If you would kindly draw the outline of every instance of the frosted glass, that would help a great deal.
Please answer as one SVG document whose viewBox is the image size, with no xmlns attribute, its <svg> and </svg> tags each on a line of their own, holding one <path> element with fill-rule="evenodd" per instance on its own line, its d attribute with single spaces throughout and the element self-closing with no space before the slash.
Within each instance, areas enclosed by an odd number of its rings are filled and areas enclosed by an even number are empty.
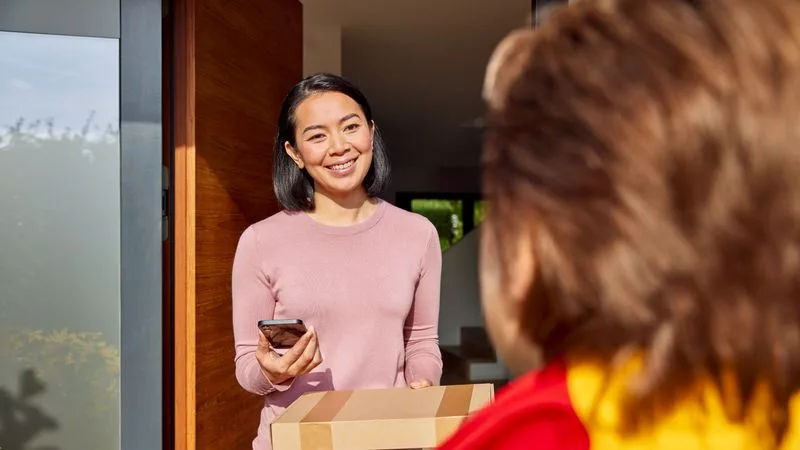
<svg viewBox="0 0 800 450">
<path fill-rule="evenodd" d="M 71 450 L 119 448 L 120 396 L 120 240 L 119 41 L 114 39 L 0 32 L 0 447 L 4 450 Z"/>
</svg>

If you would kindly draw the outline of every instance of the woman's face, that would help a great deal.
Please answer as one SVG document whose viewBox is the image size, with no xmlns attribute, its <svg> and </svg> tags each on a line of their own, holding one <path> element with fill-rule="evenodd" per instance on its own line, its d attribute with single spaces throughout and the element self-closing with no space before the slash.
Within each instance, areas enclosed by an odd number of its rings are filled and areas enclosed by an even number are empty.
<svg viewBox="0 0 800 450">
<path fill-rule="evenodd" d="M 306 170 L 315 181 L 315 191 L 333 197 L 344 197 L 355 192 L 363 191 L 363 181 L 371 166 L 372 158 L 374 128 L 372 123 L 368 123 L 359 104 L 348 96 L 337 92 L 327 92 L 311 95 L 295 109 L 295 147 L 286 142 L 285 150 L 300 168 Z"/>
</svg>

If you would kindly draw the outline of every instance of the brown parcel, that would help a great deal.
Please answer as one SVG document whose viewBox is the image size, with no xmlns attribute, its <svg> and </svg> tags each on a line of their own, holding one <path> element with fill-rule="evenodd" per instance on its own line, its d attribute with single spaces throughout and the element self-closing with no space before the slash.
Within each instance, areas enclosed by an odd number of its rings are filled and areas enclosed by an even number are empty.
<svg viewBox="0 0 800 450">
<path fill-rule="evenodd" d="M 271 426 L 273 450 L 335 450 L 428 448 L 435 447 L 449 437 L 469 415 L 493 400 L 494 389 L 492 384 L 439 386 L 417 390 L 397 389 L 315 392 L 305 394 L 292 404 Z"/>
</svg>

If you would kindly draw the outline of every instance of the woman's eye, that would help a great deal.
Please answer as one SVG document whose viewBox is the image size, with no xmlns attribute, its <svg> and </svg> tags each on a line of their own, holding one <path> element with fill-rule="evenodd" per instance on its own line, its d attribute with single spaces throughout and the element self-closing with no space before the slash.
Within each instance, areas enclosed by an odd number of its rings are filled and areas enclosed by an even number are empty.
<svg viewBox="0 0 800 450">
<path fill-rule="evenodd" d="M 354 124 L 351 124 L 345 127 L 345 131 L 349 132 L 356 131 L 360 126 L 360 124 L 356 124 L 358 123 Z"/>
<path fill-rule="evenodd" d="M 312 141 L 319 141 L 323 139 L 324 139 L 325 136 L 322 134 L 314 134 L 316 135 L 313 135 L 307 140 Z"/>
</svg>

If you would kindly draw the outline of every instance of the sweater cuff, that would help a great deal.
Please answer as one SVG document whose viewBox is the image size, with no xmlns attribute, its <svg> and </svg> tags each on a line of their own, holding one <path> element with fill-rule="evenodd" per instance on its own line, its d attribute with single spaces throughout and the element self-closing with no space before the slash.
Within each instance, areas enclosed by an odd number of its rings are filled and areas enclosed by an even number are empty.
<svg viewBox="0 0 800 450">
<path fill-rule="evenodd" d="M 434 385 L 439 385 L 441 380 L 442 368 L 440 360 L 431 355 L 423 354 L 414 357 L 406 361 L 406 369 L 405 371 L 407 384 L 425 379 L 429 381 Z"/>
<path fill-rule="evenodd" d="M 294 379 L 287 380 L 282 383 L 272 383 L 266 376 L 257 360 L 253 357 L 247 366 L 247 368 L 244 372 L 246 375 L 246 383 L 242 385 L 246 388 L 245 389 L 255 394 L 264 396 L 276 392 L 283 392 L 287 390 L 292 386 Z"/>
<path fill-rule="evenodd" d="M 259 368 L 261 375 L 268 386 L 267 390 L 267 394 L 275 392 L 284 392 L 291 388 L 296 378 L 292 378 L 285 381 L 281 383 L 276 384 L 269 380 L 265 373 Z"/>
</svg>

